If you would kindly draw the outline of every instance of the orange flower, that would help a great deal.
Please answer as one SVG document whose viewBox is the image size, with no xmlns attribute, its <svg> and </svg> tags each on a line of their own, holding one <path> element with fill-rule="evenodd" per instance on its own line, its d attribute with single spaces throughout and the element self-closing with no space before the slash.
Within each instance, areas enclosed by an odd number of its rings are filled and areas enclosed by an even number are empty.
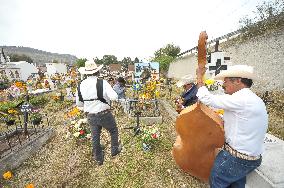
<svg viewBox="0 0 284 188">
<path fill-rule="evenodd" d="M 4 173 L 3 176 L 4 179 L 7 180 L 11 179 L 12 177 L 13 176 L 11 171 L 8 171 Z"/>
<path fill-rule="evenodd" d="M 27 185 L 26 184 L 26 188 L 34 188 L 35 187 L 32 183 Z"/>
</svg>

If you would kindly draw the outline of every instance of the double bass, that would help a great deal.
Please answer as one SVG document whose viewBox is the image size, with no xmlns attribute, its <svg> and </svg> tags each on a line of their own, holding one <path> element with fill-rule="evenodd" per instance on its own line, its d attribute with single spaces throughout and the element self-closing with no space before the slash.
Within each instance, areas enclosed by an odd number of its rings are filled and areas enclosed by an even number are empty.
<svg viewBox="0 0 284 188">
<path fill-rule="evenodd" d="M 209 178 L 211 169 L 213 165 L 216 153 L 216 149 L 222 147 L 224 143 L 224 133 L 222 120 L 220 116 L 210 108 L 198 101 L 198 102 L 182 110 L 176 120 L 175 128 L 176 128 L 177 137 L 173 147 L 172 153 L 175 161 L 180 168 L 192 175 L 205 182 L 207 182 Z M 199 37 L 198 44 L 198 65 L 200 68 L 204 68 L 206 63 L 206 44 L 207 36 L 206 32 L 201 32 Z"/>
</svg>

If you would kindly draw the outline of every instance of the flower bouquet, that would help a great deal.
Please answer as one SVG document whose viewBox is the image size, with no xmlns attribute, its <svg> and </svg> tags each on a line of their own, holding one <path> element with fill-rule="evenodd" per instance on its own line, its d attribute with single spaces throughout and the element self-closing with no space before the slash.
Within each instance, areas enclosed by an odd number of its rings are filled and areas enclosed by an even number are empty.
<svg viewBox="0 0 284 188">
<path fill-rule="evenodd" d="M 77 140 L 80 141 L 88 139 L 91 139 L 91 132 L 87 123 L 87 119 L 86 118 L 84 119 L 75 120 L 71 121 L 71 124 L 68 128 L 67 135 L 66 133 L 66 138 L 72 138 Z"/>
<path fill-rule="evenodd" d="M 205 85 L 208 89 L 210 91 L 215 91 L 219 89 L 219 85 L 220 86 L 222 85 L 217 81 L 216 81 L 213 79 L 208 79 L 206 80 L 205 81 Z"/>
<path fill-rule="evenodd" d="M 150 150 L 159 139 L 160 135 L 160 133 L 157 127 L 149 127 L 142 130 L 142 142 L 143 150 L 146 151 Z"/>
</svg>

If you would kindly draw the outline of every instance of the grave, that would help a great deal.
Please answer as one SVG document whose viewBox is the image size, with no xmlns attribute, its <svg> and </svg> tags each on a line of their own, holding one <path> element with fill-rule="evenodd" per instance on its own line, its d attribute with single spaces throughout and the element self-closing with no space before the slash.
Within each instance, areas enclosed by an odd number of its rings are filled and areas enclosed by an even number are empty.
<svg viewBox="0 0 284 188">
<path fill-rule="evenodd" d="M 20 144 L 12 148 L 12 151 L 7 151 L 1 155 L 0 162 L 0 174 L 2 174 L 7 171 L 10 170 L 14 169 L 20 166 L 21 164 L 38 150 L 50 139 L 55 135 L 55 131 L 51 128 L 47 128 L 40 130 L 37 134 L 33 134 L 29 139 L 27 139 Z"/>
</svg>

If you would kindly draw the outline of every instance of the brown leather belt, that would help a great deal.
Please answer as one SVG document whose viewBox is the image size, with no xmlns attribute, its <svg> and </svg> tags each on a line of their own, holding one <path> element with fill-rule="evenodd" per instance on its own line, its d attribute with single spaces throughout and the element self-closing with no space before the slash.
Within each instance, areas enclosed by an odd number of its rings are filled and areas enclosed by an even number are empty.
<svg viewBox="0 0 284 188">
<path fill-rule="evenodd" d="M 232 156 L 246 160 L 257 160 L 261 158 L 261 155 L 257 156 L 250 156 L 246 154 L 238 152 L 238 151 L 232 148 L 229 144 L 225 143 L 224 146 L 223 150 L 224 148 L 224 150 L 229 152 Z"/>
</svg>

